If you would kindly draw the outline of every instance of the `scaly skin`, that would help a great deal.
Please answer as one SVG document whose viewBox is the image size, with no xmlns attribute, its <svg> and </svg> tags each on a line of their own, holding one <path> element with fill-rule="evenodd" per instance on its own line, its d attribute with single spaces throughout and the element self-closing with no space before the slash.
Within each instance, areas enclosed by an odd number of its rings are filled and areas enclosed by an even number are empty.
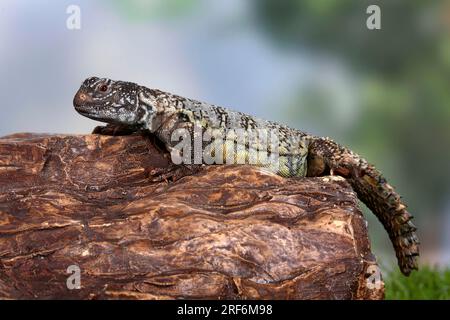
<svg viewBox="0 0 450 320">
<path fill-rule="evenodd" d="M 416 228 L 411 221 L 412 217 L 408 212 L 400 197 L 375 168 L 357 154 L 327 138 L 317 137 L 273 122 L 260 119 L 238 112 L 153 89 L 149 89 L 134 83 L 92 77 L 85 80 L 74 98 L 75 109 L 81 114 L 92 119 L 135 130 L 148 130 L 163 142 L 167 149 L 172 152 L 177 149 L 178 139 L 174 140 L 173 135 L 180 130 L 188 131 L 193 146 L 196 129 L 200 129 L 201 133 L 217 131 L 223 134 L 233 129 L 243 129 L 244 140 L 240 140 L 233 136 L 228 136 L 219 150 L 225 160 L 227 156 L 226 147 L 243 146 L 242 150 L 232 157 L 233 163 L 247 163 L 255 150 L 264 151 L 269 155 L 278 154 L 277 163 L 260 161 L 249 163 L 263 167 L 282 176 L 289 177 L 320 176 L 328 174 L 339 175 L 347 179 L 358 196 L 379 219 L 387 231 L 393 244 L 401 271 L 408 276 L 413 269 L 418 269 L 419 242 L 415 232 Z M 278 140 L 275 147 L 267 144 L 266 140 L 258 135 L 254 137 L 249 131 L 261 129 L 276 133 Z M 200 145 L 204 148 L 208 145 L 204 140 Z"/>
</svg>

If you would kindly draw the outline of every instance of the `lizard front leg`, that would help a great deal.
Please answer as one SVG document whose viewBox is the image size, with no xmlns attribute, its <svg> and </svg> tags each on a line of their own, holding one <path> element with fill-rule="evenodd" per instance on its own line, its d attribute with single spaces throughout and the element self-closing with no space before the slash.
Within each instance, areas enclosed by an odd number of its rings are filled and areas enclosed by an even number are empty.
<svg viewBox="0 0 450 320">
<path fill-rule="evenodd" d="M 140 130 L 131 126 L 122 125 L 114 124 L 108 124 L 105 126 L 98 126 L 93 129 L 92 134 L 96 134 L 113 136 L 130 135 Z"/>
</svg>

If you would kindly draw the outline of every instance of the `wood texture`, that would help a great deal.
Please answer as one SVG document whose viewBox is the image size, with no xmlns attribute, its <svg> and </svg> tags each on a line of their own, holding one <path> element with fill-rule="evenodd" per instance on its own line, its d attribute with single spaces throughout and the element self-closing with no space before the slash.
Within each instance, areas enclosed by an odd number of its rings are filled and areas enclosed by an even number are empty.
<svg viewBox="0 0 450 320">
<path fill-rule="evenodd" d="M 182 174 L 170 166 L 169 157 L 146 136 L 60 135 L 17 134 L 0 139 L 0 298 L 13 299 L 170 299 L 174 298 L 209 299 L 381 299 L 384 293 L 383 283 L 373 288 L 366 279 L 376 263 L 370 249 L 365 220 L 362 216 L 354 193 L 344 179 L 333 177 L 287 179 L 247 166 L 213 166 Z M 69 290 L 66 285 L 69 265 L 77 265 L 81 270 L 81 289 Z"/>
</svg>

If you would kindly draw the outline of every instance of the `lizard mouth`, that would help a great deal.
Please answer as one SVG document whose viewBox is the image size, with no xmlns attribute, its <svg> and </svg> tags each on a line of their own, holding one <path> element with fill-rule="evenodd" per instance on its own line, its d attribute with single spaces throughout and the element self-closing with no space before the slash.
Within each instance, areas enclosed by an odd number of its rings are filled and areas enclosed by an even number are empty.
<svg viewBox="0 0 450 320">
<path fill-rule="evenodd" d="M 84 104 L 78 105 L 74 104 L 75 110 L 81 115 L 96 121 L 113 124 L 120 124 L 118 125 L 124 124 L 123 121 L 118 120 L 114 113 L 109 110 L 102 105 L 89 104 L 89 105 Z"/>
<path fill-rule="evenodd" d="M 89 107 L 85 105 L 75 105 L 74 103 L 74 107 L 77 112 L 84 114 L 89 113 Z"/>
<path fill-rule="evenodd" d="M 76 111 L 81 114 L 85 116 L 93 115 L 98 112 L 96 112 L 98 108 L 93 107 L 95 106 L 89 105 L 74 105 Z"/>
<path fill-rule="evenodd" d="M 102 116 L 102 112 L 101 111 L 102 107 L 93 105 L 87 105 L 81 104 L 83 105 L 78 105 L 74 104 L 75 110 L 80 114 L 93 120 L 95 120 L 103 122 L 108 122 L 106 118 L 107 117 Z"/>
</svg>

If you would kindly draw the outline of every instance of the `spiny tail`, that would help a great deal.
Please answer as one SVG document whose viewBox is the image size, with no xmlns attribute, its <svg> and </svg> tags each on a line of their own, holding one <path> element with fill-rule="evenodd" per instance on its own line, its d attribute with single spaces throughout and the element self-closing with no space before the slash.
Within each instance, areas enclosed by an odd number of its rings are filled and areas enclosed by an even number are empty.
<svg viewBox="0 0 450 320">
<path fill-rule="evenodd" d="M 388 233 L 394 247 L 398 261 L 398 264 L 403 274 L 408 275 L 414 269 L 418 270 L 419 245 L 419 241 L 415 232 L 416 228 L 411 221 L 412 217 L 406 209 L 406 205 L 402 203 L 401 198 L 389 184 L 379 171 L 358 155 L 327 138 L 311 137 L 309 146 L 308 167 L 308 175 L 313 176 L 327 173 L 340 175 L 346 178 L 356 192 L 360 200 L 365 203 L 370 210 L 376 215 Z"/>
</svg>

